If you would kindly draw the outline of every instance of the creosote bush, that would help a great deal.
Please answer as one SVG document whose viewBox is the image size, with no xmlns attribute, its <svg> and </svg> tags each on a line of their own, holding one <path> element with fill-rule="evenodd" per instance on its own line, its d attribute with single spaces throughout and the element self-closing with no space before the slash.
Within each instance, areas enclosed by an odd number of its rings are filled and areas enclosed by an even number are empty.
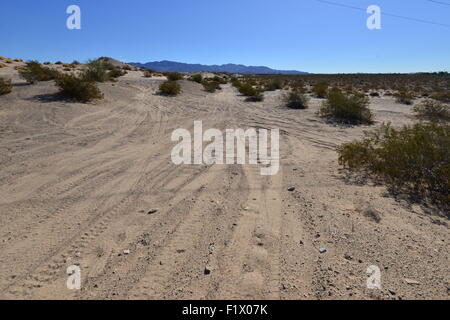
<svg viewBox="0 0 450 320">
<path fill-rule="evenodd" d="M 268 91 L 273 91 L 277 90 L 282 89 L 283 85 L 282 81 L 279 79 L 272 79 L 268 85 L 266 85 L 265 90 Z"/>
<path fill-rule="evenodd" d="M 170 72 L 166 74 L 168 80 L 171 81 L 175 81 L 183 79 L 183 75 L 177 72 Z"/>
<path fill-rule="evenodd" d="M 10 80 L 6 80 L 2 78 L 0 78 L 0 95 L 2 95 L 10 93 L 12 90 L 11 82 Z"/>
<path fill-rule="evenodd" d="M 176 81 L 171 81 L 170 80 L 163 82 L 159 87 L 159 93 L 163 95 L 174 96 L 178 95 L 181 91 L 181 87 L 180 86 Z"/>
<path fill-rule="evenodd" d="M 402 90 L 393 95 L 396 97 L 396 102 L 399 103 L 407 105 L 411 105 L 413 102 L 412 100 L 414 99 L 413 95 L 410 93 L 404 90 Z"/>
<path fill-rule="evenodd" d="M 98 60 L 92 60 L 88 61 L 87 65 L 87 69 L 83 73 L 82 77 L 87 81 L 105 82 L 111 80 L 111 74 L 108 72 L 114 68 L 111 65 L 100 59 L 96 59 Z"/>
<path fill-rule="evenodd" d="M 202 84 L 204 88 L 204 90 L 208 92 L 213 93 L 217 90 L 219 90 L 221 89 L 220 84 L 219 82 L 213 81 L 203 81 Z"/>
<path fill-rule="evenodd" d="M 293 90 L 285 94 L 283 98 L 286 107 L 294 109 L 307 109 L 308 107 L 308 100 L 307 95 L 303 94 L 301 90 L 297 89 L 298 90 Z"/>
<path fill-rule="evenodd" d="M 406 126 L 400 129 L 394 129 L 387 125 L 383 125 L 381 129 L 367 135 L 363 140 L 346 143 L 338 147 L 339 163 L 351 171 L 365 174 L 387 184 L 395 192 L 408 194 L 422 200 L 426 198 L 437 204 L 446 208 L 450 208 L 450 125 L 441 125 L 434 123 L 420 123 L 412 126 Z"/>
<path fill-rule="evenodd" d="M 426 99 L 418 105 L 413 108 L 413 110 L 418 118 L 422 120 L 426 120 L 434 122 L 445 122 L 450 121 L 450 107 L 444 103 L 434 100 L 430 99 Z"/>
<path fill-rule="evenodd" d="M 198 83 L 202 83 L 203 79 L 203 78 L 202 74 L 196 74 L 192 76 L 191 79 L 193 81 Z"/>
<path fill-rule="evenodd" d="M 81 102 L 88 102 L 97 99 L 102 99 L 103 95 L 100 91 L 95 82 L 91 80 L 87 80 L 84 78 L 80 78 L 70 74 L 62 74 L 56 79 L 56 83 L 59 88 L 62 95 L 68 98 L 74 99 Z"/>
<path fill-rule="evenodd" d="M 326 83 L 321 82 L 321 83 L 316 84 L 313 88 L 313 90 L 312 90 L 314 94 L 317 98 L 321 98 L 322 99 L 326 97 L 327 95 L 327 91 L 328 87 Z"/>
<path fill-rule="evenodd" d="M 19 75 L 29 83 L 35 83 L 39 81 L 49 81 L 54 79 L 58 76 L 59 72 L 55 70 L 49 68 L 42 65 L 36 61 L 31 61 L 26 63 L 26 66 L 19 68 Z"/>
<path fill-rule="evenodd" d="M 373 115 L 368 107 L 369 103 L 369 98 L 363 94 L 358 94 L 354 93 L 348 94 L 344 93 L 338 89 L 334 88 L 328 92 L 327 99 L 322 105 L 318 113 L 319 116 L 343 123 L 354 124 L 373 124 Z"/>
</svg>

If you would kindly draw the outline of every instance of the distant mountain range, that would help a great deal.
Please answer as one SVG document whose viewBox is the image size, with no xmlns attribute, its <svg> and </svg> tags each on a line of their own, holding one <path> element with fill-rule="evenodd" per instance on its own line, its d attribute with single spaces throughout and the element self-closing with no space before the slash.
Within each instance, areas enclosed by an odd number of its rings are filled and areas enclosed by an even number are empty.
<svg viewBox="0 0 450 320">
<path fill-rule="evenodd" d="M 304 72 L 292 70 L 276 70 L 263 66 L 248 66 L 236 64 L 212 65 L 192 64 L 169 61 L 155 61 L 157 62 L 139 63 L 128 63 L 131 65 L 142 68 L 150 69 L 159 72 L 223 72 L 241 74 L 308 74 Z"/>
</svg>

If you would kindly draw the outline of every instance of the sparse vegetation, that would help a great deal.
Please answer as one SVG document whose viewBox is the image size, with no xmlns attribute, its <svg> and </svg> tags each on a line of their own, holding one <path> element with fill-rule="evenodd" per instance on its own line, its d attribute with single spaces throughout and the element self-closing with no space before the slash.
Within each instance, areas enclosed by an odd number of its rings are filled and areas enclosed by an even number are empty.
<svg viewBox="0 0 450 320">
<path fill-rule="evenodd" d="M 98 60 L 92 60 L 88 61 L 87 65 L 87 69 L 83 73 L 82 77 L 87 81 L 105 82 L 111 80 L 111 76 L 109 72 L 112 68 L 112 66 L 100 59 L 96 59 Z"/>
<path fill-rule="evenodd" d="M 321 98 L 322 99 L 326 97 L 327 93 L 328 86 L 327 85 L 325 82 L 321 82 L 317 84 L 316 84 L 313 89 L 313 92 L 317 98 Z"/>
<path fill-rule="evenodd" d="M 282 89 L 283 85 L 281 80 L 279 79 L 272 79 L 268 85 L 265 88 L 266 91 L 273 91 L 277 90 Z"/>
<path fill-rule="evenodd" d="M 88 102 L 97 99 L 103 99 L 103 94 L 102 94 L 94 81 L 83 78 L 76 77 L 75 75 L 67 74 L 62 74 L 56 79 L 56 83 L 59 88 L 62 95 L 68 98 L 74 99 L 81 102 Z"/>
<path fill-rule="evenodd" d="M 434 100 L 430 99 L 426 99 L 418 105 L 416 105 L 413 109 L 419 119 L 426 120 L 433 122 L 445 122 L 450 121 L 450 107 L 444 103 Z"/>
<path fill-rule="evenodd" d="M 369 98 L 363 94 L 357 94 L 355 93 L 347 94 L 336 88 L 334 88 L 328 92 L 327 101 L 324 102 L 319 111 L 319 116 L 343 123 L 354 124 L 373 124 L 373 115 L 368 107 L 369 103 Z"/>
<path fill-rule="evenodd" d="M 144 70 L 143 73 L 144 73 L 144 77 L 149 78 L 151 78 L 153 74 L 153 72 L 149 70 Z"/>
<path fill-rule="evenodd" d="M 305 94 L 302 93 L 301 90 L 297 89 L 295 91 L 295 89 L 285 94 L 284 98 L 284 102 L 286 106 L 286 107 L 294 109 L 307 109 L 308 107 L 308 99 Z"/>
<path fill-rule="evenodd" d="M 407 105 L 411 105 L 413 103 L 412 100 L 414 99 L 413 95 L 405 90 L 401 90 L 395 94 L 393 95 L 396 97 L 396 101 L 399 103 Z"/>
<path fill-rule="evenodd" d="M 406 126 L 401 129 L 394 129 L 389 125 L 385 125 L 380 129 L 366 136 L 363 140 L 343 144 L 338 148 L 339 158 L 339 163 L 351 171 L 368 175 L 387 184 L 394 191 L 398 193 L 406 193 L 422 199 L 429 198 L 434 202 L 447 208 L 450 208 L 450 161 L 450 126 L 431 123 L 421 123 L 410 126 Z"/>
<path fill-rule="evenodd" d="M 164 82 L 159 86 L 159 90 L 160 94 L 171 96 L 175 96 L 179 94 L 181 92 L 181 88 L 179 84 L 175 81 L 171 81 L 169 80 Z"/>
<path fill-rule="evenodd" d="M 193 81 L 198 83 L 202 83 L 203 79 L 203 78 L 202 74 L 196 74 L 192 76 L 191 79 Z"/>
<path fill-rule="evenodd" d="M 26 66 L 19 68 L 19 75 L 29 83 L 35 83 L 39 81 L 49 81 L 55 79 L 58 75 L 58 71 L 45 67 L 36 61 L 31 61 L 26 63 Z"/>
<path fill-rule="evenodd" d="M 2 95 L 10 93 L 12 91 L 12 87 L 11 82 L 10 80 L 6 80 L 2 78 L 0 78 L 0 95 Z"/>
<path fill-rule="evenodd" d="M 203 81 L 202 84 L 206 92 L 214 93 L 216 90 L 220 90 L 220 83 L 215 81 Z"/>
<path fill-rule="evenodd" d="M 177 72 L 170 72 L 166 74 L 168 80 L 171 81 L 175 81 L 183 79 L 183 75 Z"/>
</svg>

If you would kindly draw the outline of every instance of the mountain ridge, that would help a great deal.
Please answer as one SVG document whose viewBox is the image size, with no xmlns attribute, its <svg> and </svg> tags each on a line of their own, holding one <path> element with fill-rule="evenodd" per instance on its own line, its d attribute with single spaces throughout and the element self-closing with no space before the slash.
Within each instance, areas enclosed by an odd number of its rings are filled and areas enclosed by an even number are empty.
<svg viewBox="0 0 450 320">
<path fill-rule="evenodd" d="M 137 67 L 150 69 L 159 72 L 222 72 L 242 74 L 308 74 L 307 72 L 292 70 L 278 70 L 263 66 L 248 66 L 241 64 L 233 64 L 231 63 L 219 65 L 212 65 L 194 64 L 171 61 L 165 60 L 160 61 L 156 61 L 144 63 L 134 62 L 130 62 L 129 64 Z"/>
</svg>

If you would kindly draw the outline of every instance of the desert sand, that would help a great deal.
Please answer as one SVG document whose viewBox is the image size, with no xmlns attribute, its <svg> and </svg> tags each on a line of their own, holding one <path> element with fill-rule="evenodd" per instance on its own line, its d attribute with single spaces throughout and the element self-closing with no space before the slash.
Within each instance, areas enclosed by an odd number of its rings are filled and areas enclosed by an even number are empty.
<svg viewBox="0 0 450 320">
<path fill-rule="evenodd" d="M 447 221 L 434 212 L 390 195 L 384 186 L 349 181 L 339 167 L 335 147 L 344 142 L 363 137 L 364 130 L 370 130 L 384 121 L 390 121 L 396 126 L 413 122 L 410 106 L 396 104 L 393 97 L 370 98 L 377 122 L 375 126 L 342 127 L 330 125 L 314 115 L 322 100 L 312 98 L 309 110 L 290 110 L 280 106 L 281 91 L 265 92 L 265 102 L 249 103 L 229 84 L 213 94 L 205 92 L 200 84 L 182 80 L 182 94 L 176 97 L 166 97 L 155 94 L 164 77 L 144 78 L 141 71 L 131 71 L 116 82 L 99 84 L 105 98 L 95 103 L 84 104 L 61 100 L 52 81 L 30 85 L 21 80 L 13 67 L 22 63 L 14 63 L 0 70 L 0 76 L 13 80 L 13 92 L 0 98 L 0 299 L 418 299 L 449 299 L 449 233 Z M 204 128 L 279 128 L 281 132 L 281 163 L 279 174 L 262 177 L 256 165 L 174 165 L 170 159 L 172 131 L 178 128 L 192 129 L 195 120 L 202 120 Z M 66 268 L 76 264 L 81 268 L 82 290 L 68 290 Z M 366 288 L 367 268 L 373 265 L 381 269 L 381 290 Z M 366 208 L 374 208 L 382 215 L 379 223 L 366 213 Z"/>
</svg>

